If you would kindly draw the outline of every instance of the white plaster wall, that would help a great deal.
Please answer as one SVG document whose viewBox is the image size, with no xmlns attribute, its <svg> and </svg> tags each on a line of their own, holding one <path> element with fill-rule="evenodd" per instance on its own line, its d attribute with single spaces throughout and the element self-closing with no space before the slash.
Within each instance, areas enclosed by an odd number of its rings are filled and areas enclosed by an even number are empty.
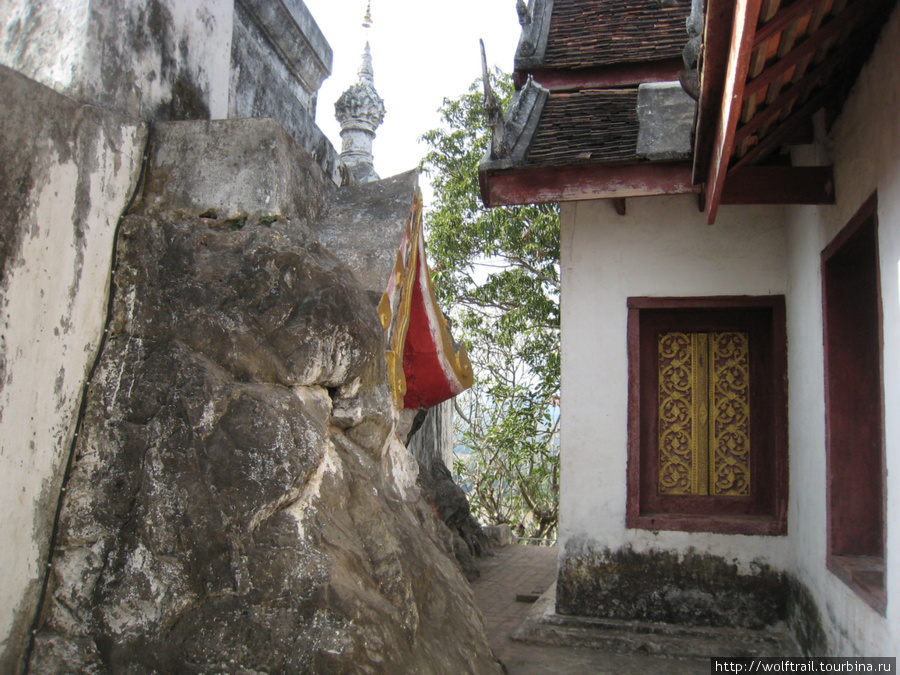
<svg viewBox="0 0 900 675">
<path fill-rule="evenodd" d="M 883 32 L 873 56 L 854 87 L 842 113 L 824 145 L 813 152 L 820 159 L 831 156 L 834 163 L 837 203 L 834 207 L 793 207 L 787 211 L 790 284 L 787 303 L 790 387 L 790 491 L 789 514 L 792 567 L 817 600 L 830 644 L 835 654 L 894 655 L 900 652 L 900 420 L 896 414 L 900 407 L 900 169 L 900 41 L 900 13 L 895 12 Z M 878 615 L 826 569 L 827 540 L 826 505 L 824 371 L 820 253 L 874 191 L 878 192 L 879 237 L 884 349 L 883 359 L 887 482 L 887 618 Z"/>
<path fill-rule="evenodd" d="M 8 257 L 5 275 L 0 283 L 0 489 L 0 672 L 15 672 L 34 612 L 46 561 L 59 490 L 73 435 L 86 378 L 95 357 L 105 323 L 114 233 L 117 221 L 136 185 L 146 134 L 145 125 L 80 106 L 8 71 L 0 79 L 0 114 L 24 121 L 2 143 L 2 151 L 31 187 L 18 210 L 0 213 L 6 223 L 11 222 L 17 244 Z M 0 190 L 15 188 L 4 183 Z"/>
<path fill-rule="evenodd" d="M 560 552 L 570 549 L 633 546 L 635 550 L 658 549 L 685 552 L 689 548 L 734 560 L 747 570 L 753 561 L 763 562 L 784 570 L 788 559 L 788 538 L 701 533 L 659 532 L 626 529 L 627 409 L 628 402 L 627 343 L 627 298 L 633 296 L 781 295 L 787 290 L 786 238 L 781 207 L 721 208 L 716 226 L 706 226 L 705 215 L 698 212 L 696 196 L 683 196 L 628 199 L 626 216 L 618 216 L 609 201 L 590 201 L 564 204 L 561 211 L 562 321 L 562 440 Z"/>
</svg>

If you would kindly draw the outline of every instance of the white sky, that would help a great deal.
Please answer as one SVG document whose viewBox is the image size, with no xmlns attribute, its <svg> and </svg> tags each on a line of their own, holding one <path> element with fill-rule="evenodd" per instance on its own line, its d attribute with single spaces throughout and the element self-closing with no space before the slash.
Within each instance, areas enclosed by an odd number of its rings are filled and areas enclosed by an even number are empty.
<svg viewBox="0 0 900 675">
<path fill-rule="evenodd" d="M 510 73 L 520 32 L 514 0 L 372 0 L 373 26 L 369 32 L 376 88 L 387 110 L 384 122 L 377 130 L 374 145 L 375 169 L 383 178 L 415 168 L 427 150 L 418 140 L 423 133 L 440 125 L 438 111 L 445 97 L 454 98 L 466 92 L 470 83 L 481 74 L 479 38 L 485 41 L 488 63 Z M 362 22 L 366 8 L 366 0 L 303 0 L 334 51 L 332 74 L 323 84 L 319 92 L 316 122 L 340 153 L 341 144 L 338 124 L 334 117 L 334 103 L 345 89 L 355 81 L 366 37 Z"/>
</svg>

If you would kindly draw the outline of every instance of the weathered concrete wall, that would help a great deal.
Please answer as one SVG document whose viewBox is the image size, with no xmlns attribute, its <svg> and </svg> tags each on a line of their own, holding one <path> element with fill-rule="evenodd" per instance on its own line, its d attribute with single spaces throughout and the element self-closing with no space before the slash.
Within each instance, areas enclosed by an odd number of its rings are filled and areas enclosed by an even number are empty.
<svg viewBox="0 0 900 675">
<path fill-rule="evenodd" d="M 721 557 L 689 551 L 683 555 L 676 551 L 649 550 L 639 553 L 627 547 L 614 551 L 575 554 L 570 549 L 562 561 L 557 588 L 557 613 L 608 618 L 617 620 L 757 629 L 762 629 L 787 619 L 790 588 L 787 575 L 757 564 L 749 574 L 738 565 Z"/>
<path fill-rule="evenodd" d="M 68 3 L 32 2 L 25 0 L 0 0 L 0 14 L 5 22 L 0 33 L 0 64 L 7 66 L 60 92 L 78 99 L 84 77 L 84 51 L 88 40 L 90 13 L 89 0 L 74 1 Z"/>
<path fill-rule="evenodd" d="M 795 162 L 834 163 L 837 205 L 829 207 L 793 207 L 787 211 L 790 290 L 787 300 L 790 388 L 790 494 L 789 509 L 791 565 L 819 608 L 829 652 L 842 655 L 896 654 L 900 649 L 900 420 L 894 411 L 900 410 L 900 119 L 896 113 L 900 96 L 900 12 L 895 11 L 885 28 L 874 53 L 861 74 L 831 134 L 820 145 L 795 153 Z M 826 568 L 827 547 L 826 448 L 823 330 L 820 253 L 873 192 L 877 189 L 883 332 L 883 370 L 885 425 L 887 547 L 886 556 L 887 617 L 880 616 Z"/>
<path fill-rule="evenodd" d="M 337 152 L 315 124 L 316 95 L 321 82 L 331 71 L 332 51 L 302 0 L 89 0 L 33 2 L 28 0 L 0 0 L 0 14 L 6 21 L 0 32 L 0 62 L 81 102 L 144 119 L 161 121 L 258 117 L 276 118 L 313 156 L 335 183 L 339 180 Z"/>
<path fill-rule="evenodd" d="M 331 49 L 302 0 L 279 2 L 268 0 L 238 0 L 235 4 L 228 111 L 228 118 L 269 117 L 279 120 L 289 133 L 309 151 L 335 181 L 339 180 L 337 170 L 338 156 L 334 148 L 315 123 L 317 92 L 322 80 L 330 74 L 332 59 Z"/>
<path fill-rule="evenodd" d="M 72 2 L 30 2 L 26 0 L 5 0 L 4 17 L 8 17 L 1 40 L 0 62 L 77 100 L 117 112 L 147 119 L 179 119 L 222 118 L 227 115 L 233 14 L 233 0 L 76 0 Z"/>
<path fill-rule="evenodd" d="M 0 67 L 0 98 L 4 128 L 0 140 L 0 322 L 0 513 L 0 570 L 0 673 L 14 673 L 37 607 L 61 483 L 71 445 L 86 378 L 94 360 L 106 317 L 110 268 L 116 223 L 136 186 L 146 134 L 145 124 L 73 102 L 10 70 Z"/>
<path fill-rule="evenodd" d="M 407 443 L 410 452 L 425 466 L 429 466 L 434 459 L 440 459 L 446 467 L 452 470 L 453 464 L 453 399 L 440 404 L 430 409 L 421 426 Z"/>
</svg>

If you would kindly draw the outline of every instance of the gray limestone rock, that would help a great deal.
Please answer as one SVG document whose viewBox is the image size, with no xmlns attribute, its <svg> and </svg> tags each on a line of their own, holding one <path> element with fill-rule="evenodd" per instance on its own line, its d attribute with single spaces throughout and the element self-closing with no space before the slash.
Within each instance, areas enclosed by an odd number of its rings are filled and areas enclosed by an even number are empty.
<svg viewBox="0 0 900 675">
<path fill-rule="evenodd" d="M 265 219 L 242 221 L 145 213 L 126 217 L 120 232 L 110 333 L 91 384 L 62 509 L 49 586 L 30 664 L 31 673 L 499 673 L 472 595 L 454 560 L 446 530 L 416 489 L 414 461 L 394 436 L 378 317 L 348 269 L 316 242 L 299 221 Z"/>
<path fill-rule="evenodd" d="M 471 514 L 468 500 L 462 489 L 453 481 L 452 474 L 440 458 L 434 458 L 428 465 L 419 461 L 419 470 L 418 481 L 426 501 L 430 504 L 449 530 L 452 536 L 454 554 L 468 580 L 473 581 L 481 576 L 474 558 L 482 555 L 488 543 L 476 518 Z"/>
<path fill-rule="evenodd" d="M 179 342 L 219 364 L 238 380 L 293 386 L 339 387 L 361 377 L 382 349 L 382 331 L 365 295 L 355 284 L 344 281 L 351 278 L 349 271 L 296 221 L 260 219 L 253 224 L 245 218 L 235 220 L 185 219 L 180 222 L 143 216 L 130 216 L 121 226 L 114 315 L 110 334 Z"/>
</svg>

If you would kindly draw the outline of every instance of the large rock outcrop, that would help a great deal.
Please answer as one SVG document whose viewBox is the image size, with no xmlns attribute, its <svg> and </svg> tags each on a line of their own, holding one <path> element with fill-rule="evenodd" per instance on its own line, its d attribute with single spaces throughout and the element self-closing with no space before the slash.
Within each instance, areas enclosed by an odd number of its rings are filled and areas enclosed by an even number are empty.
<svg viewBox="0 0 900 675">
<path fill-rule="evenodd" d="M 119 231 L 111 320 L 99 364 L 90 385 L 59 522 L 49 586 L 30 662 L 31 673 L 499 673 L 470 590 L 453 558 L 453 539 L 416 487 L 416 462 L 395 436 L 384 358 L 383 331 L 371 302 L 346 266 L 319 244 L 306 225 L 319 208 L 305 203 L 303 214 L 273 213 L 243 217 L 214 217 L 217 203 L 199 213 L 145 194 L 142 206 L 124 220 Z M 149 191 L 175 174 L 152 164 L 165 154 L 157 142 L 147 181 Z M 319 182 L 308 191 L 314 202 L 324 192 Z M 188 167 L 193 161 L 186 150 L 179 158 Z M 154 131 L 159 141 L 171 127 Z"/>
</svg>

